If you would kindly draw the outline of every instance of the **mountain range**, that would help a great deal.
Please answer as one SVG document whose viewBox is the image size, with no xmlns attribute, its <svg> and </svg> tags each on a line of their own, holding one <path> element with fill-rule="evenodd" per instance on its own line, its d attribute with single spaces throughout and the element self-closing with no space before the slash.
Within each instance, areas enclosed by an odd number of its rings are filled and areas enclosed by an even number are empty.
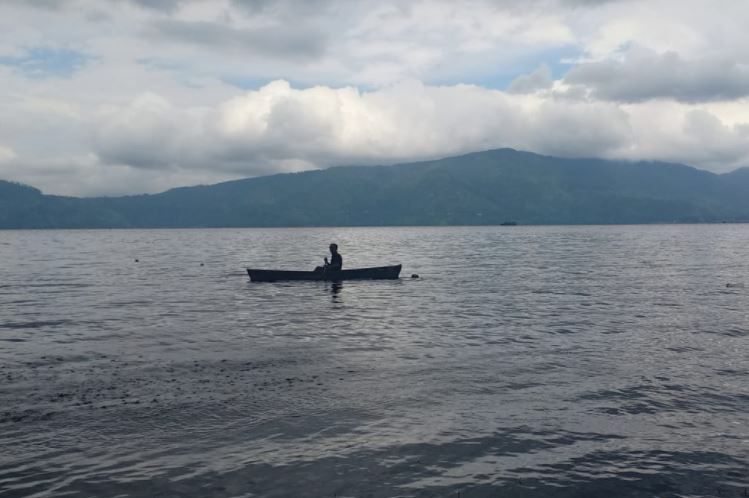
<svg viewBox="0 0 749 498">
<path fill-rule="evenodd" d="M 487 225 L 514 222 L 521 224 L 606 224 L 645 223 L 749 222 L 749 167 L 724 174 L 715 174 L 681 164 L 559 158 L 508 149 L 499 149 L 436 160 L 388 166 L 335 167 L 330 169 L 267 176 L 226 182 L 213 185 L 176 188 L 159 194 L 115 197 L 78 198 L 44 194 L 32 187 L 0 180 L 0 228 L 117 228 L 435 225 Z"/>
</svg>

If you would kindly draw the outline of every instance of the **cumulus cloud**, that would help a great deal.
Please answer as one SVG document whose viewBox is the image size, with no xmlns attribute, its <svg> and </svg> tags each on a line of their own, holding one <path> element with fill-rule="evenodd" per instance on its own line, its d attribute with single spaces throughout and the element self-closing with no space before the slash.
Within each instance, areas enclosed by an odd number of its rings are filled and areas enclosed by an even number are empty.
<svg viewBox="0 0 749 498">
<path fill-rule="evenodd" d="M 129 0 L 134 3 L 143 7 L 160 11 L 172 12 L 181 4 L 185 3 L 185 0 Z"/>
<path fill-rule="evenodd" d="M 729 123 L 706 109 L 669 101 L 663 101 L 656 104 L 639 104 L 627 107 L 632 125 L 633 139 L 631 147 L 622 150 L 622 158 L 637 159 L 649 158 L 690 164 L 716 172 L 726 172 L 749 164 L 749 124 L 742 122 Z"/>
<path fill-rule="evenodd" d="M 269 12 L 276 14 L 280 13 L 286 15 L 301 15 L 306 16 L 311 15 L 318 15 L 324 12 L 330 7 L 337 3 L 333 0 L 231 0 L 233 4 L 250 14 L 268 13 Z"/>
<path fill-rule="evenodd" d="M 321 56 L 325 48 L 325 36 L 318 31 L 300 26 L 290 29 L 286 27 L 267 27 L 241 29 L 214 22 L 198 21 L 156 20 L 147 31 L 149 34 L 184 43 L 200 45 L 216 50 L 228 50 L 241 53 L 249 53 L 298 59 Z"/>
<path fill-rule="evenodd" d="M 556 99 L 546 94 L 513 94 L 472 85 L 432 86 L 413 80 L 366 92 L 352 86 L 296 88 L 282 79 L 212 105 L 179 106 L 165 96 L 151 92 L 143 93 L 125 104 L 105 106 L 88 115 L 77 115 L 77 122 L 93 138 L 85 147 L 92 152 L 38 158 L 14 153 L 4 162 L 0 161 L 0 177 L 29 183 L 49 192 L 72 194 L 153 192 L 174 186 L 341 165 L 385 164 L 448 156 L 473 151 L 507 147 L 559 156 L 667 160 L 687 163 L 721 172 L 749 163 L 749 123 L 721 119 L 718 114 L 687 104 L 669 102 L 623 105 L 592 100 Z M 41 110 L 57 108 L 44 105 Z"/>
<path fill-rule="evenodd" d="M 15 0 L 0 0 L 0 6 L 4 3 L 9 4 L 17 4 L 22 3 L 30 7 L 35 8 L 53 10 L 60 10 L 65 8 L 69 8 L 77 4 L 86 3 L 79 0 L 26 0 L 23 2 L 18 2 Z M 170 12 L 174 10 L 180 5 L 194 0 L 118 0 L 127 3 L 131 3 L 149 9 Z"/>
<path fill-rule="evenodd" d="M 508 89 L 509 93 L 532 93 L 541 90 L 546 90 L 551 88 L 553 84 L 552 74 L 550 68 L 545 64 L 543 64 L 529 74 L 520 76 L 512 81 Z"/>
<path fill-rule="evenodd" d="M 72 3 L 73 0 L 27 0 L 26 4 L 32 7 L 36 8 L 57 10 L 67 6 Z M 13 3 L 13 0 L 3 0 L 0 4 L 5 3 Z"/>
<path fill-rule="evenodd" d="M 628 2 L 632 3 L 644 0 L 559 0 L 563 4 L 573 6 L 597 6 L 615 3 L 616 2 Z"/>
<path fill-rule="evenodd" d="M 749 156 L 748 124 L 726 124 L 712 113 L 682 105 L 663 106 L 652 113 L 652 107 L 641 104 L 625 107 L 613 103 L 549 98 L 545 96 L 512 94 L 471 85 L 429 86 L 414 80 L 365 93 L 354 87 L 295 89 L 286 81 L 276 81 L 210 108 L 182 109 L 172 105 L 163 97 L 145 94 L 122 108 L 115 108 L 100 116 L 94 128 L 98 129 L 95 151 L 104 163 L 145 169 L 200 170 L 209 165 L 215 173 L 244 176 L 348 164 L 377 164 L 432 158 L 505 146 L 565 157 L 592 157 L 675 160 L 723 171 L 744 164 Z"/>
<path fill-rule="evenodd" d="M 286 81 L 275 81 L 259 89 L 227 101 L 213 109 L 192 112 L 174 108 L 164 98 L 151 95 L 141 96 L 127 106 L 104 115 L 97 125 L 96 151 L 105 162 L 143 168 L 202 167 L 209 163 L 216 169 L 249 175 L 266 172 L 280 164 L 305 164 L 318 167 L 345 164 L 367 164 L 427 158 L 496 147 L 510 146 L 566 155 L 577 153 L 597 154 L 618 146 L 616 138 L 621 135 L 622 115 L 602 105 L 583 103 L 544 104 L 539 106 L 501 92 L 468 85 L 444 87 L 426 86 L 414 80 L 375 91 L 362 92 L 353 87 L 333 88 L 320 86 L 306 89 L 294 89 Z"/>
<path fill-rule="evenodd" d="M 123 164 L 139 168 L 168 169 L 180 162 L 179 155 L 183 149 L 182 144 L 190 135 L 192 121 L 163 97 L 149 92 L 139 96 L 124 108 L 109 109 L 103 112 L 96 130 L 94 148 L 106 163 Z"/>
<path fill-rule="evenodd" d="M 388 163 L 437 157 L 502 146 L 564 156 L 672 160 L 718 171 L 749 165 L 749 98 L 746 17 L 749 5 L 742 0 L 725 0 L 719 9 L 707 0 L 661 0 L 467 0 L 457 3 L 446 0 L 337 2 L 332 0 L 153 0 L 119 0 L 105 3 L 92 0 L 0 0 L 0 115 L 0 177 L 36 184 L 49 192 L 74 193 L 151 192 L 172 186 L 334 165 Z M 570 72 L 556 80 L 554 75 L 569 64 Z"/>
<path fill-rule="evenodd" d="M 166 170 L 162 169 L 146 170 L 125 165 L 102 165 L 101 160 L 93 154 L 53 158 L 24 158 L 20 157 L 5 163 L 0 163 L 0 178 L 15 181 L 36 187 L 48 194 L 82 196 L 123 195 L 137 193 L 154 193 L 164 191 L 173 187 L 215 183 L 236 178 L 236 176 L 210 170 Z"/>
<path fill-rule="evenodd" d="M 731 100 L 749 95 L 749 66 L 735 59 L 720 56 L 693 60 L 686 60 L 674 52 L 657 53 L 641 48 L 634 48 L 626 52 L 622 60 L 608 60 L 581 64 L 571 69 L 565 78 L 565 82 L 571 85 L 581 85 L 589 89 L 594 99 L 636 102 L 660 98 L 669 98 L 686 102 L 702 102 L 720 100 Z"/>
<path fill-rule="evenodd" d="M 11 161 L 17 158 L 17 154 L 15 152 L 12 148 L 0 145 L 0 163 L 6 163 Z"/>
</svg>

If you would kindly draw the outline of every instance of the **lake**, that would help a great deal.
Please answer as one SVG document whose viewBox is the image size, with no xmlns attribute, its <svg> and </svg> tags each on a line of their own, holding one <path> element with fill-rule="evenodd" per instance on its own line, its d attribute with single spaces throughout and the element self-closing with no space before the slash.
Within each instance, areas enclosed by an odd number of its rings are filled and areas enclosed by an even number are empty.
<svg viewBox="0 0 749 498">
<path fill-rule="evenodd" d="M 39 231 L 0 231 L 0 496 L 370 497 L 747 496 L 749 487 L 749 225 L 672 225 L 638 226 Z M 250 283 L 244 268 L 311 269 L 320 264 L 330 242 L 338 242 L 346 268 L 403 263 L 400 281 Z"/>
</svg>

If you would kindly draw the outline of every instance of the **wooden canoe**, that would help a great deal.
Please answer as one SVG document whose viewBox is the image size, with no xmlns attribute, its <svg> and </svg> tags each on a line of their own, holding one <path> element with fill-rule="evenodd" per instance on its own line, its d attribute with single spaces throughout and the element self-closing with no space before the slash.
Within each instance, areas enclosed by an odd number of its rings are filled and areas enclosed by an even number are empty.
<svg viewBox="0 0 749 498">
<path fill-rule="evenodd" d="M 297 271 L 275 270 L 253 269 L 248 268 L 247 271 L 251 281 L 256 282 L 297 281 L 329 281 L 352 280 L 385 279 L 398 279 L 401 269 L 401 265 L 353 269 L 345 269 L 337 271 Z"/>
</svg>

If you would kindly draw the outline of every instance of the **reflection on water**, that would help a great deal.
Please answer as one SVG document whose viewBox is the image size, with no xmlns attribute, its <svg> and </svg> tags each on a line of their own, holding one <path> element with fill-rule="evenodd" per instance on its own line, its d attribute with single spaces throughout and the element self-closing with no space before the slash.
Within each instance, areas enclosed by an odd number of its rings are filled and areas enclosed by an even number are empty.
<svg viewBox="0 0 749 498">
<path fill-rule="evenodd" d="M 0 232 L 0 496 L 371 496 L 375 497 L 602 496 L 745 496 L 749 491 L 749 360 L 746 354 L 749 338 L 749 226 L 439 228 L 264 230 L 137 230 Z M 404 276 L 416 272 L 423 278 L 380 281 L 250 283 L 243 267 L 309 268 L 332 240 L 338 242 L 351 268 L 404 263 Z"/>
<path fill-rule="evenodd" d="M 343 281 L 331 281 L 330 284 L 331 302 L 340 304 L 342 302 L 341 297 L 341 292 L 343 288 Z"/>
</svg>

